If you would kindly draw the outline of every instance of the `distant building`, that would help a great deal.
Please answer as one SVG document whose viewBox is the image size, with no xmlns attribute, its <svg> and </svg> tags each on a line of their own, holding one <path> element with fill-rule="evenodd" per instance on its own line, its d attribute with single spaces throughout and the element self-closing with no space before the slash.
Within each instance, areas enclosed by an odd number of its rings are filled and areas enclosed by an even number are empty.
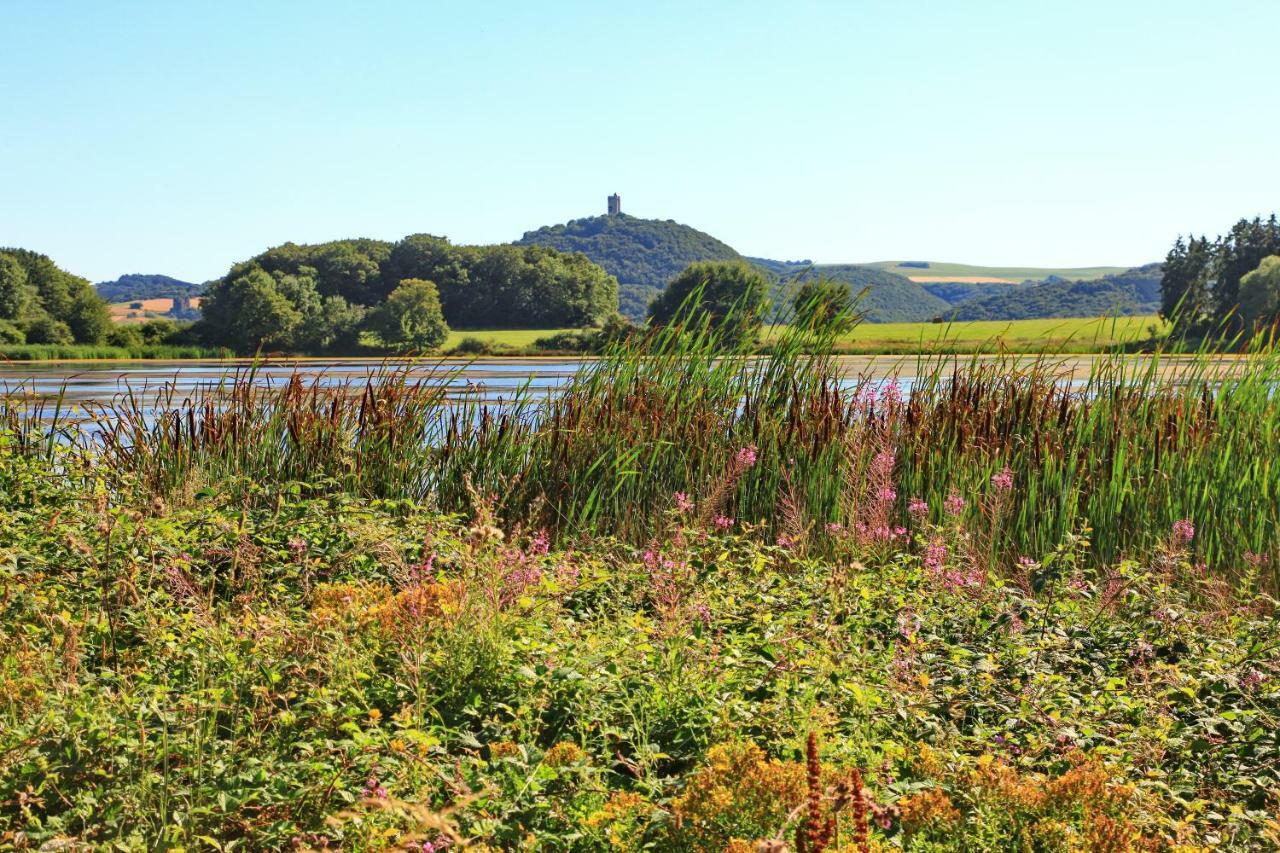
<svg viewBox="0 0 1280 853">
<path fill-rule="evenodd" d="M 617 215 L 621 213 L 621 198 L 619 194 L 615 193 L 608 197 L 608 215 Z"/>
</svg>

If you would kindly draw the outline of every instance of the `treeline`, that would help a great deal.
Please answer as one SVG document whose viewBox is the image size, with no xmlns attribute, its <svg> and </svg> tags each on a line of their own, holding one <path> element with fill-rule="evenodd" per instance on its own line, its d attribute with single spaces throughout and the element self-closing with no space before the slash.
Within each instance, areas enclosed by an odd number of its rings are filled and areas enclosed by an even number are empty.
<svg viewBox="0 0 1280 853">
<path fill-rule="evenodd" d="M 26 249 L 0 249 L 0 344 L 98 344 L 106 338 L 111 328 L 111 321 L 105 304 L 88 281 L 62 270 L 47 256 Z"/>
<path fill-rule="evenodd" d="M 1274 323 L 1277 318 L 1277 277 L 1271 273 L 1276 264 L 1263 264 L 1267 259 L 1280 254 L 1280 223 L 1273 213 L 1269 218 L 1240 219 L 1225 236 L 1210 240 L 1207 236 L 1178 238 L 1166 257 L 1162 282 L 1160 312 L 1163 317 L 1173 322 L 1175 334 L 1184 336 L 1229 335 Z"/>
<path fill-rule="evenodd" d="M 1151 264 L 1116 275 L 1110 275 L 1094 280 L 1068 281 L 1051 281 L 1035 284 L 1009 285 L 993 285 L 1000 290 L 986 297 L 962 303 L 945 315 L 945 319 L 963 321 L 1146 315 L 1154 312 L 1160 304 L 1161 290 L 1161 268 L 1159 264 Z"/>
<path fill-rule="evenodd" d="M 206 342 L 248 352 L 261 348 L 312 351 L 354 346 L 363 331 L 376 332 L 385 344 L 416 348 L 439 344 L 448 328 L 542 328 L 599 326 L 618 313 L 617 280 L 581 254 L 568 254 L 538 245 L 454 246 L 446 238 L 414 234 L 394 243 L 361 238 L 311 245 L 287 243 L 233 267 L 227 275 L 210 286 L 203 301 L 200 331 Z"/>
</svg>

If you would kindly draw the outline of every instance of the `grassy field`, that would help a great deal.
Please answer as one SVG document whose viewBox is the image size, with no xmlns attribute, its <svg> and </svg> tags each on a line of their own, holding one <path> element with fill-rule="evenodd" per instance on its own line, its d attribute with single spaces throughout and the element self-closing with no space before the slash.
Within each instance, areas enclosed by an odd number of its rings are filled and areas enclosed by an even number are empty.
<svg viewBox="0 0 1280 853">
<path fill-rule="evenodd" d="M 534 343 L 538 339 L 565 332 L 576 331 L 571 329 L 508 329 L 506 330 L 451 330 L 443 348 L 445 350 L 453 349 L 465 339 L 472 338 L 493 345 L 519 350 L 533 350 Z"/>
<path fill-rule="evenodd" d="M 727 355 L 716 341 L 661 336 L 594 361 L 563 394 L 515 402 L 514 416 L 480 402 L 444 405 L 443 391 L 386 371 L 361 394 L 335 395 L 301 382 L 175 397 L 149 412 L 117 397 L 87 430 L 49 422 L 24 402 L 0 401 L 0 849 L 464 850 L 883 851 L 1172 851 L 1277 849 L 1280 793 L 1280 504 L 1279 355 L 1186 359 L 1171 373 L 1149 359 L 1101 358 L 1080 387 L 1016 359 L 947 365 L 917 378 L 909 399 L 894 385 L 847 385 L 814 340 L 782 339 L 769 359 Z"/>
<path fill-rule="evenodd" d="M 953 276 L 958 278 L 985 277 L 1008 279 L 1019 283 L 1027 279 L 1040 280 L 1052 275 L 1071 280 L 1089 280 L 1123 272 L 1130 268 L 1106 266 L 1070 268 L 1038 267 L 1000 267 L 941 262 L 929 262 L 928 268 L 902 267 L 900 261 L 879 261 L 859 265 L 881 269 L 905 276 Z"/>
<path fill-rule="evenodd" d="M 1097 352 L 1150 337 L 1153 328 L 1162 335 L 1167 329 L 1156 316 L 1139 317 L 1062 319 L 1058 318 L 1009 321 L 988 321 L 948 324 L 914 323 L 862 324 L 836 342 L 838 351 L 852 353 L 967 352 L 996 350 L 1001 347 L 1016 352 Z M 569 330 L 530 330 L 452 331 L 444 347 L 445 351 L 454 348 L 465 338 L 474 338 L 514 353 L 538 353 L 532 346 L 536 340 Z M 767 345 L 785 334 L 785 327 L 767 327 L 761 339 Z"/>
<path fill-rule="evenodd" d="M 966 352 L 1003 348 L 1016 352 L 1098 352 L 1114 346 L 1148 338 L 1153 327 L 1163 334 L 1166 329 L 1157 316 L 1079 319 L 1056 318 L 1009 321 L 984 321 L 946 324 L 938 323 L 895 323 L 881 324 L 863 323 L 836 341 L 839 351 L 863 353 L 903 353 L 917 351 Z M 769 327 L 764 336 L 766 342 L 777 338 L 784 330 L 778 327 Z"/>
</svg>

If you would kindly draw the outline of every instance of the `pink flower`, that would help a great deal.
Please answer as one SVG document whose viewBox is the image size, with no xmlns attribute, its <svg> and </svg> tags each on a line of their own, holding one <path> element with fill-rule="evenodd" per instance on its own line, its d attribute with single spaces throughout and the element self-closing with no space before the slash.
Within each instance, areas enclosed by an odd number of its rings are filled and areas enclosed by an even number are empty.
<svg viewBox="0 0 1280 853">
<path fill-rule="evenodd" d="M 531 540 L 528 551 L 530 556 L 545 556 L 549 551 L 550 543 L 548 533 L 544 530 L 539 530 Z"/>
<path fill-rule="evenodd" d="M 717 531 L 728 531 L 734 524 L 734 519 L 722 515 L 716 517 L 713 523 Z"/>
<path fill-rule="evenodd" d="M 1006 465 L 1001 471 L 994 475 L 991 479 L 992 485 L 999 491 L 1007 492 L 1011 490 L 1013 486 L 1013 477 L 1011 469 Z"/>
<path fill-rule="evenodd" d="M 927 515 L 928 509 L 928 505 L 924 500 L 914 497 L 909 500 L 908 507 L 909 514 L 917 519 L 922 519 Z"/>
<path fill-rule="evenodd" d="M 896 491 L 891 487 L 886 486 L 879 490 L 877 494 L 878 499 L 886 503 L 891 503 L 895 501 L 897 497 Z"/>
<path fill-rule="evenodd" d="M 740 468 L 745 469 L 752 467 L 756 462 L 758 457 L 758 452 L 755 445 L 749 445 L 740 449 L 737 453 L 735 459 L 737 464 Z"/>
<path fill-rule="evenodd" d="M 945 542 L 938 538 L 933 538 L 928 544 L 925 551 L 923 562 L 924 567 L 931 572 L 935 573 L 941 571 L 945 564 L 948 554 L 948 550 Z"/>
<path fill-rule="evenodd" d="M 689 498 L 687 494 L 683 492 L 675 492 L 673 496 L 678 511 L 682 513 L 687 513 L 693 509 L 694 503 Z"/>
<path fill-rule="evenodd" d="M 830 522 L 825 525 L 826 532 L 830 535 L 838 535 L 844 532 L 844 525 L 838 522 Z"/>
<path fill-rule="evenodd" d="M 776 540 L 776 545 L 781 548 L 786 550 L 790 550 L 794 548 L 795 544 L 794 540 L 790 537 L 784 534 L 780 534 Z"/>
<path fill-rule="evenodd" d="M 947 513 L 952 516 L 958 516 L 963 512 L 966 506 L 965 500 L 955 492 L 951 491 L 944 502 L 944 508 Z"/>
<path fill-rule="evenodd" d="M 1181 546 L 1185 546 L 1191 543 L 1195 535 L 1195 528 L 1191 520 L 1185 518 L 1175 522 L 1172 527 L 1171 533 L 1174 543 Z"/>
</svg>

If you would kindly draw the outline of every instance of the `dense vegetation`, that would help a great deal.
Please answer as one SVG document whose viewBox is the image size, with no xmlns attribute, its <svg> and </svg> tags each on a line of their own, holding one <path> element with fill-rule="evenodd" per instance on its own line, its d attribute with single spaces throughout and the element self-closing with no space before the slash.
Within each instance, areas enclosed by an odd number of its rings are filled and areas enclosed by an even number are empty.
<svg viewBox="0 0 1280 853">
<path fill-rule="evenodd" d="M 416 279 L 435 285 L 446 322 L 464 328 L 531 328 L 596 326 L 617 313 L 617 281 L 581 255 L 566 254 L 539 246 L 453 246 L 445 238 L 413 234 L 393 244 L 374 240 L 346 240 L 314 245 L 283 244 L 235 267 L 210 287 L 202 307 L 205 340 L 249 353 L 261 347 L 310 352 L 353 347 L 363 329 L 381 327 L 378 309 L 403 282 Z"/>
<path fill-rule="evenodd" d="M 1264 259 L 1280 253 L 1280 222 L 1274 214 L 1268 219 L 1239 220 L 1226 235 L 1210 241 L 1207 236 L 1178 238 L 1165 260 L 1161 294 L 1161 314 L 1173 321 L 1179 334 L 1193 336 L 1232 334 L 1244 330 L 1244 321 L 1239 312 L 1241 278 L 1259 268 Z"/>
<path fill-rule="evenodd" d="M 650 305 L 649 320 L 651 326 L 662 327 L 671 324 L 687 324 L 694 328 L 709 328 L 718 340 L 731 347 L 754 344 L 770 306 L 768 295 L 771 282 L 762 271 L 744 261 L 708 261 L 690 264 Z"/>
<path fill-rule="evenodd" d="M 961 321 L 984 320 L 1149 315 L 1159 310 L 1162 274 L 1160 264 L 1152 264 L 1122 273 L 1091 280 L 1046 282 L 1038 284 L 1012 285 L 996 285 L 1002 289 L 991 295 L 962 303 L 955 310 L 945 313 L 947 318 Z"/>
<path fill-rule="evenodd" d="M 666 333 L 616 349 L 559 395 L 489 408 L 479 401 L 445 405 L 445 387 L 382 374 L 366 388 L 237 385 L 190 400 L 117 400 L 88 432 L 9 400 L 0 411 L 0 627 L 0 845 L 57 849 L 71 846 L 416 849 L 911 850 L 1256 849 L 1280 843 L 1274 809 L 1280 790 L 1280 636 L 1273 597 L 1280 540 L 1276 455 L 1280 360 L 1268 352 L 1228 364 L 1102 361 L 1082 390 L 1058 378 L 1053 364 L 981 363 L 926 372 L 906 399 L 894 384 L 842 383 L 819 342 L 788 338 L 764 361 L 725 355 L 721 342 Z"/>
<path fill-rule="evenodd" d="M 63 271 L 47 256 L 26 250 L 0 248 L 0 344 L 35 344 L 58 345 L 100 343 L 111 325 L 105 304 L 87 280 Z"/>
<path fill-rule="evenodd" d="M 205 285 L 183 281 L 165 275 L 153 274 L 126 274 L 113 281 L 96 283 L 95 287 L 99 295 L 108 303 L 121 303 L 161 298 L 178 298 L 199 296 L 203 292 Z"/>
<path fill-rule="evenodd" d="M 670 220 L 643 219 L 623 214 L 577 219 L 561 225 L 547 226 L 525 233 L 515 244 L 547 246 L 561 251 L 582 253 L 615 277 L 619 284 L 619 308 L 623 314 L 637 321 L 643 320 L 653 298 L 692 263 L 699 261 L 741 260 L 741 256 L 732 248 L 706 233 Z"/>
</svg>

